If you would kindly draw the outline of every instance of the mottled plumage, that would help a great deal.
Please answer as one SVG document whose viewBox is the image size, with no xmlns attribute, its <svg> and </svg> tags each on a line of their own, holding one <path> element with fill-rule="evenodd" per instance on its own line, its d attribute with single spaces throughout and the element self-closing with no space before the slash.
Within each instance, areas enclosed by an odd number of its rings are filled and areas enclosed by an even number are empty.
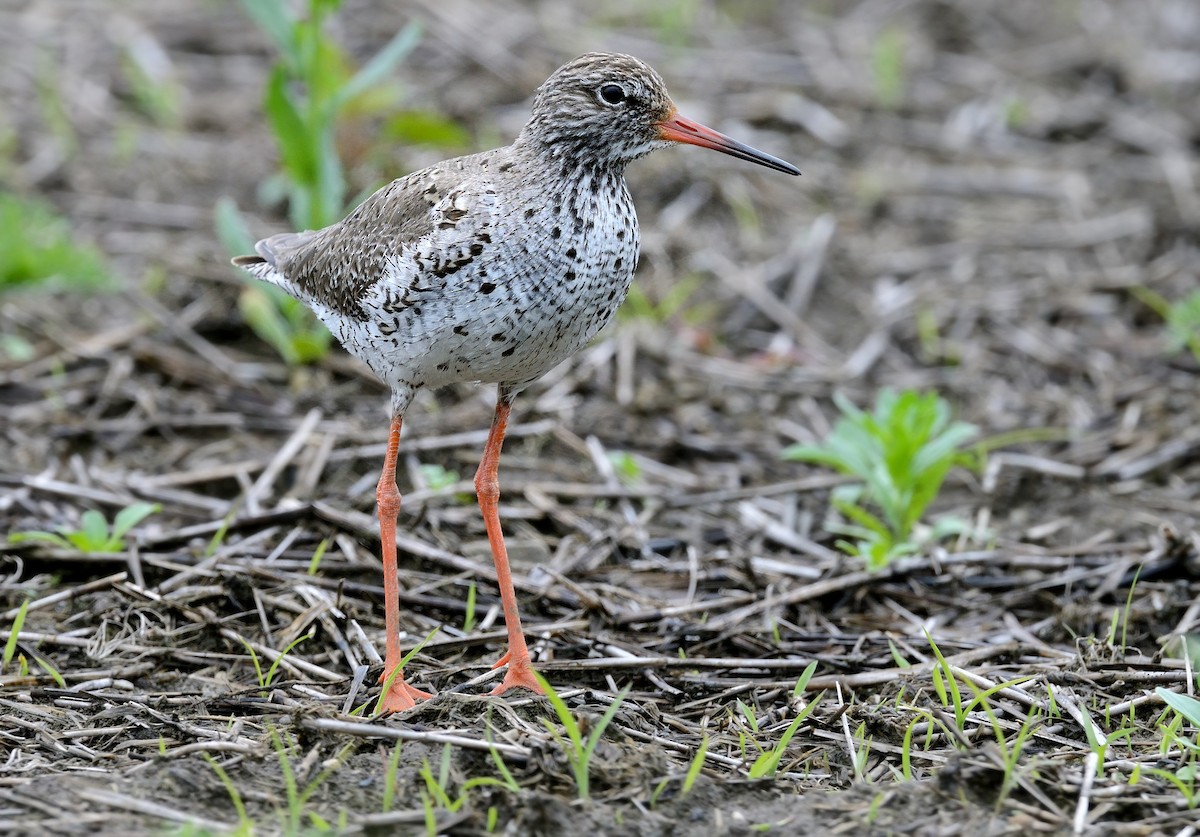
<svg viewBox="0 0 1200 837">
<path fill-rule="evenodd" d="M 238 257 L 234 263 L 306 302 L 348 350 L 365 361 L 392 390 L 392 436 L 379 491 L 389 621 L 387 675 L 397 664 L 394 582 L 394 521 L 400 498 L 394 487 L 394 450 L 402 417 L 418 388 L 462 381 L 499 383 L 497 414 L 476 482 L 497 567 L 510 635 L 510 669 L 497 693 L 515 684 L 534 688 L 495 510 L 496 464 L 511 402 L 518 392 L 588 343 L 611 319 L 629 289 L 639 255 L 638 221 L 623 177 L 626 163 L 676 141 L 704 146 L 796 175 L 793 167 L 678 116 L 658 73 L 632 56 L 591 53 L 562 66 L 539 88 L 529 121 L 513 145 L 440 163 L 395 181 L 376 192 L 344 220 L 322 230 L 273 236 L 256 244 L 257 256 Z M 399 679 L 389 698 L 388 709 L 404 708 L 423 695 Z"/>
</svg>

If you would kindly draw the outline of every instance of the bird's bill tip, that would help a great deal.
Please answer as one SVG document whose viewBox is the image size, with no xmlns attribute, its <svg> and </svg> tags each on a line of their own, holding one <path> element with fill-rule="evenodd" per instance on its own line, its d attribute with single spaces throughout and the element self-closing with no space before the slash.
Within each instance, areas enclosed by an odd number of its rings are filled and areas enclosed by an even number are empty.
<svg viewBox="0 0 1200 837">
<path fill-rule="evenodd" d="M 800 175 L 800 171 L 790 163 L 758 150 L 694 121 L 672 113 L 669 117 L 658 124 L 660 139 L 711 149 L 791 175 Z"/>
</svg>

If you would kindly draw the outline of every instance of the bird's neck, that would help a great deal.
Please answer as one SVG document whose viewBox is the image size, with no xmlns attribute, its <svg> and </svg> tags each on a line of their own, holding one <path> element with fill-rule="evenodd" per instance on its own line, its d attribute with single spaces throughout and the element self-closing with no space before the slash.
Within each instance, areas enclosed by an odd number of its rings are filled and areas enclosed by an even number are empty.
<svg viewBox="0 0 1200 837">
<path fill-rule="evenodd" d="M 600 189 L 601 185 L 623 181 L 625 167 L 630 160 L 613 153 L 613 149 L 599 148 L 575 137 L 531 130 L 531 126 L 527 126 L 512 146 L 515 152 L 532 160 L 543 173 L 564 183 L 575 184 L 587 182 Z"/>
</svg>

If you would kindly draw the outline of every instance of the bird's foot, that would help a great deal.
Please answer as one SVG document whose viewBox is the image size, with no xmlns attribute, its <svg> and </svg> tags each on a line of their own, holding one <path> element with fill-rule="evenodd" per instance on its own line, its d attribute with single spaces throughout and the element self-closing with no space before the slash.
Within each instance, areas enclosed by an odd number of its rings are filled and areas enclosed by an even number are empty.
<svg viewBox="0 0 1200 837">
<path fill-rule="evenodd" d="M 489 693 L 494 696 L 503 694 L 513 687 L 522 687 L 530 690 L 537 694 L 545 694 L 544 690 L 535 677 L 533 668 L 527 656 L 524 660 L 511 661 L 511 652 L 505 654 L 492 669 L 508 664 L 509 668 L 500 684 Z"/>
<path fill-rule="evenodd" d="M 402 674 L 397 674 L 390 687 L 383 696 L 382 700 L 381 711 L 386 714 L 398 712 L 413 708 L 417 702 L 432 698 L 434 695 L 410 685 L 404 680 Z M 381 677 L 381 681 L 386 683 L 388 673 L 385 668 L 385 676 Z"/>
</svg>

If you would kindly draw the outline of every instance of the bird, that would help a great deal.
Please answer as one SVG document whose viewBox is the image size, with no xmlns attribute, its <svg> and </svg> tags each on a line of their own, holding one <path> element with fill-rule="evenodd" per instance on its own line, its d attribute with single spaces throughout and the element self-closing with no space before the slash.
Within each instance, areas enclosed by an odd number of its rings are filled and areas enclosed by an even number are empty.
<svg viewBox="0 0 1200 837">
<path fill-rule="evenodd" d="M 278 234 L 256 242 L 254 255 L 235 257 L 233 264 L 304 302 L 349 352 L 362 360 L 390 389 L 390 417 L 385 458 L 376 493 L 385 593 L 384 713 L 404 711 L 432 695 L 407 683 L 400 667 L 399 587 L 395 535 L 401 499 L 395 477 L 402 422 L 418 390 L 461 382 L 497 384 L 495 411 L 474 484 L 494 562 L 509 646 L 493 668 L 508 667 L 493 695 L 518 687 L 544 694 L 535 675 L 522 627 L 498 512 L 500 454 L 514 400 L 520 392 L 589 343 L 611 320 L 629 290 L 639 258 L 639 226 L 624 174 L 627 164 L 658 149 L 681 143 L 710 149 L 790 175 L 801 174 L 795 166 L 680 115 L 660 75 L 643 60 L 624 54 L 591 52 L 557 68 L 535 92 L 530 118 L 511 145 L 441 162 L 395 180 L 379 189 L 339 222 L 319 230 Z"/>
</svg>

